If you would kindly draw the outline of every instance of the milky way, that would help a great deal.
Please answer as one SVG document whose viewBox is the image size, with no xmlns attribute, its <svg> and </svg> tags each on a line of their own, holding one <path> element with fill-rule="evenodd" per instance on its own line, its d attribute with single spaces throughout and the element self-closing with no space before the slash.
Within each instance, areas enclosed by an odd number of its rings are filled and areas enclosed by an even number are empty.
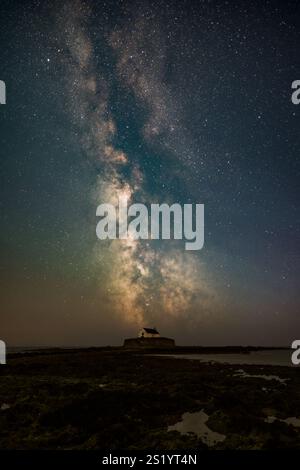
<svg viewBox="0 0 300 470">
<path fill-rule="evenodd" d="M 215 297 L 212 287 L 208 285 L 201 264 L 183 250 L 171 247 L 154 249 L 151 243 L 130 239 L 112 241 L 105 249 L 97 240 L 95 248 L 95 257 L 99 249 L 103 260 L 103 251 L 107 251 L 106 257 L 111 261 L 105 282 L 107 293 L 113 300 L 112 308 L 125 320 L 135 325 L 167 323 L 181 316 L 192 322 L 216 306 Z M 84 27 L 84 22 L 88 20 L 89 11 L 83 4 L 77 3 L 66 10 L 66 22 L 63 22 L 63 33 L 71 58 L 67 68 L 68 72 L 67 88 L 70 95 L 70 109 L 75 123 L 79 128 L 84 153 L 97 164 L 102 164 L 96 187 L 93 191 L 94 202 L 105 202 L 117 205 L 119 199 L 124 199 L 130 204 L 141 194 L 145 202 L 151 202 L 152 194 L 144 190 L 143 183 L 145 177 L 137 163 L 132 164 L 129 157 L 122 148 L 117 148 L 113 143 L 118 131 L 113 115 L 108 112 L 110 93 L 109 83 L 94 68 L 95 57 L 93 46 Z M 138 18 L 132 32 L 122 31 L 108 35 L 108 44 L 118 52 L 116 71 L 119 80 L 132 89 L 136 97 L 145 103 L 148 109 L 148 118 L 142 129 L 140 139 L 157 140 L 160 145 L 169 147 L 170 133 L 174 134 L 177 141 L 180 137 L 179 119 L 176 115 L 175 106 L 167 86 L 163 84 L 164 53 L 159 46 L 164 40 L 156 33 L 151 15 L 147 18 L 142 14 L 142 19 Z M 120 172 L 120 165 L 126 165 L 130 168 L 127 176 Z M 188 313 L 192 308 L 197 311 L 192 318 L 188 318 Z M 174 158 L 180 158 L 176 155 L 180 150 L 177 145 Z M 184 158 L 184 154 L 180 152 L 180 157 Z"/>
</svg>

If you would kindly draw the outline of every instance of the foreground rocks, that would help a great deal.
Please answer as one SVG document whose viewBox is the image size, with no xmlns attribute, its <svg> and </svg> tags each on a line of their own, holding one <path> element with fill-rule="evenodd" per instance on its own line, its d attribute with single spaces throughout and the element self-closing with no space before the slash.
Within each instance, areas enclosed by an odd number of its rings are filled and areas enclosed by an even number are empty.
<svg viewBox="0 0 300 470">
<path fill-rule="evenodd" d="M 242 366 L 247 375 L 257 375 L 250 378 L 238 373 L 241 367 L 219 364 L 210 365 L 195 361 L 154 356 L 133 351 L 107 348 L 96 350 L 61 352 L 53 352 L 10 357 L 7 365 L 0 368 L 0 448 L 5 449 L 155 449 L 208 448 L 204 441 L 194 434 L 184 435 L 167 429 L 179 421 L 184 413 L 204 411 L 209 417 L 207 425 L 212 431 L 225 435 L 226 439 L 215 444 L 214 449 L 251 449 L 300 448 L 300 429 L 283 421 L 290 417 L 300 417 L 300 376 L 298 368 L 267 366 Z M 286 381 L 263 380 L 260 375 L 278 376 Z M 269 416 L 278 418 L 268 423 Z"/>
</svg>

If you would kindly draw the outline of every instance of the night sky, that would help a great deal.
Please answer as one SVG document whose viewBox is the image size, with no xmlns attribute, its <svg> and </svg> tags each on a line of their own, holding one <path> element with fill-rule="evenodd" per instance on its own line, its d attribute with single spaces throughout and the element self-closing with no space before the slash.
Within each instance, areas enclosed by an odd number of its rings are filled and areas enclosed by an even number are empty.
<svg viewBox="0 0 300 470">
<path fill-rule="evenodd" d="M 6 82 L 8 104 L 0 106 L 1 168 L 1 308 L 0 337 L 9 345 L 98 345 L 121 344 L 125 337 L 135 335 L 141 326 L 156 327 L 165 336 L 174 337 L 178 344 L 232 344 L 289 345 L 300 333 L 299 295 L 299 193 L 300 107 L 291 103 L 291 83 L 300 78 L 300 3 L 293 1 L 162 1 L 137 3 L 132 1 L 34 1 L 0 0 L 0 79 Z M 205 203 L 205 244 L 201 251 L 186 252 L 182 241 L 99 241 L 96 236 L 96 207 L 103 202 L 115 203 L 118 197 L 127 197 L 130 202 L 157 203 Z"/>
</svg>

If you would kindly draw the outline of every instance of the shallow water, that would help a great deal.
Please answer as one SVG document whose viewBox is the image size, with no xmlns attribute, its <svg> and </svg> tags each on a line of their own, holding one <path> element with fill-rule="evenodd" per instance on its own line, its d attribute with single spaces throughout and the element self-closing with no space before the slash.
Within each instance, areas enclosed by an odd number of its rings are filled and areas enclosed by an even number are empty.
<svg viewBox="0 0 300 470">
<path fill-rule="evenodd" d="M 299 419 L 295 417 L 291 417 L 284 419 L 280 419 L 273 416 L 270 416 L 266 418 L 265 421 L 266 422 L 270 424 L 275 423 L 273 422 L 278 421 L 288 424 L 286 425 L 291 425 L 294 427 L 300 427 L 300 419 Z"/>
<path fill-rule="evenodd" d="M 189 359 L 192 360 L 198 360 L 202 362 L 212 362 L 233 364 L 260 365 L 267 365 L 282 366 L 297 367 L 292 365 L 291 358 L 293 351 L 286 349 L 288 350 L 272 350 L 254 351 L 247 354 L 237 353 L 204 354 L 176 354 L 168 355 L 169 357 Z"/>
<path fill-rule="evenodd" d="M 10 405 L 9 405 L 5 403 L 1 405 L 0 410 L 3 411 L 4 411 L 10 408 Z"/>
<path fill-rule="evenodd" d="M 280 378 L 279 376 L 273 375 L 254 374 L 250 374 L 246 373 L 243 369 L 239 369 L 241 370 L 236 371 L 236 373 L 232 375 L 236 377 L 249 378 L 259 378 L 270 381 L 271 380 L 275 380 L 282 384 L 286 385 L 286 382 L 290 379 L 288 378 Z"/>
<path fill-rule="evenodd" d="M 220 442 L 225 440 L 226 436 L 213 431 L 206 425 L 207 420 L 208 422 L 209 417 L 202 409 L 200 412 L 196 412 L 192 413 L 187 412 L 182 415 L 182 420 L 174 425 L 168 427 L 168 431 L 177 431 L 183 434 L 195 433 L 205 444 L 209 446 L 213 446 Z"/>
</svg>

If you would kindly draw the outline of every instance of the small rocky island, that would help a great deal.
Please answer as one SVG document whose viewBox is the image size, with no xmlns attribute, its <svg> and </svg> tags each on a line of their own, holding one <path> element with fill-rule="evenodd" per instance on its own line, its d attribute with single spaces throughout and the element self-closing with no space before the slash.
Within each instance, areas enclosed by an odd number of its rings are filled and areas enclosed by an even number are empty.
<svg viewBox="0 0 300 470">
<path fill-rule="evenodd" d="M 128 349 L 153 348 L 153 349 L 170 348 L 175 347 L 175 343 L 174 339 L 169 338 L 160 336 L 160 334 L 156 328 L 149 328 L 143 327 L 139 332 L 137 338 L 131 338 L 125 339 L 123 347 Z"/>
</svg>

